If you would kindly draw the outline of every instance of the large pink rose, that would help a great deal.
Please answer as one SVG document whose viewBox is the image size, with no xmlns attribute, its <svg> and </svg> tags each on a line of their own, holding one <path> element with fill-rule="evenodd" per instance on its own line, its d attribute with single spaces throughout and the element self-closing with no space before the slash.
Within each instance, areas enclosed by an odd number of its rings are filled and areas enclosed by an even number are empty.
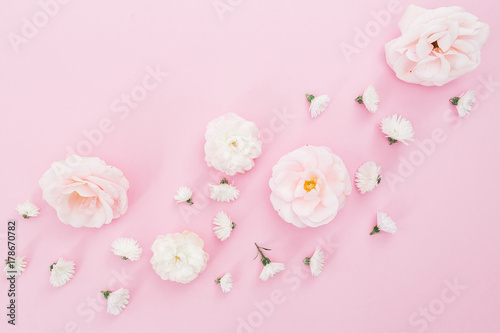
<svg viewBox="0 0 500 333">
<path fill-rule="evenodd" d="M 107 164 L 101 159 L 94 157 L 83 157 L 72 155 L 65 160 L 53 163 L 50 168 L 40 179 L 39 184 L 43 192 L 43 198 L 55 209 L 60 220 L 75 227 L 93 227 L 98 228 L 105 224 L 109 224 L 114 219 L 119 217 L 125 213 L 128 207 L 127 192 L 129 188 L 129 183 L 120 170 Z"/>
<path fill-rule="evenodd" d="M 285 221 L 299 227 L 317 227 L 329 223 L 336 215 L 338 211 L 343 207 L 347 197 L 351 194 L 352 187 L 348 172 L 342 160 L 327 147 L 305 146 L 283 156 L 273 168 L 272 176 L 268 183 L 272 191 L 270 199 L 274 208 Z"/>
<path fill-rule="evenodd" d="M 480 64 L 481 50 L 489 35 L 489 25 L 479 22 L 477 17 L 464 11 L 462 7 L 445 7 L 429 10 L 411 4 L 407 9 L 399 24 L 402 35 L 386 44 L 385 49 L 387 63 L 401 80 L 426 86 L 440 86 L 449 82 L 474 69 Z"/>
</svg>

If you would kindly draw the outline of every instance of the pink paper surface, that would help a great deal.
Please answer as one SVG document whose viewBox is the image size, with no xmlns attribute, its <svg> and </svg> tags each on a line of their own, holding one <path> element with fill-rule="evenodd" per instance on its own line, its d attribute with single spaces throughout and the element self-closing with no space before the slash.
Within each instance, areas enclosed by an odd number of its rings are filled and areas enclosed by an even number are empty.
<svg viewBox="0 0 500 333">
<path fill-rule="evenodd" d="M 391 333 L 435 332 L 460 333 L 500 331 L 499 153 L 499 19 L 499 1 L 416 1 L 425 8 L 460 5 L 490 25 L 491 33 L 482 53 L 482 63 L 476 70 L 442 87 L 423 87 L 399 81 L 385 62 L 384 43 L 400 35 L 397 24 L 410 1 L 247 1 L 243 0 L 199 1 L 58 1 L 5 1 L 0 4 L 0 146 L 2 151 L 0 257 L 6 257 L 7 220 L 17 218 L 17 254 L 27 256 L 28 267 L 18 280 L 16 327 L 7 324 L 7 282 L 1 278 L 1 332 L 298 332 Z M 329 225 L 302 230 L 284 222 L 272 208 L 268 183 L 272 167 L 283 154 L 307 144 L 328 146 L 343 159 L 354 183 L 354 173 L 363 162 L 373 160 L 382 167 L 382 184 L 363 196 L 355 189 L 340 213 Z M 70 151 L 100 158 L 122 170 L 130 181 L 129 208 L 124 216 L 99 229 L 77 229 L 59 222 L 55 210 L 42 200 L 38 180 L 52 162 L 64 159 Z M 263 152 L 252 171 L 231 178 L 242 192 L 238 200 L 228 205 L 207 199 L 208 185 L 222 176 L 205 165 L 203 151 L 205 126 L 211 119 L 232 111 L 258 124 L 264 139 Z M 210 257 L 207 268 L 195 281 L 186 285 L 161 280 L 150 265 L 151 245 L 156 235 L 192 230 L 202 237 Z M 414 123 L 416 143 L 389 145 L 378 126 L 381 119 L 398 112 Z M 110 251 L 110 242 L 119 237 L 135 237 L 145 250 L 139 262 L 122 261 Z M 49 283 L 49 265 L 60 257 L 76 262 L 76 275 L 65 287 L 53 288 Z M 287 270 L 266 282 L 258 279 L 262 265 L 256 260 L 254 242 L 271 249 L 270 260 L 286 263 Z M 130 304 L 118 317 L 107 315 L 100 290 L 130 288 Z M 229 239 L 221 243 L 212 232 L 212 219 L 219 210 L 224 210 L 239 224 Z M 460 119 L 448 99 L 474 89 L 479 98 L 470 116 Z M 323 273 L 313 279 L 302 262 L 320 244 L 328 255 Z M 371 114 L 353 100 L 371 83 L 382 98 L 377 114 Z M 387 211 L 399 225 L 397 233 L 368 236 L 376 222 L 376 210 Z M 333 99 L 327 111 L 314 120 L 309 115 L 305 94 L 327 94 Z M 13 207 L 29 199 L 41 207 L 41 216 L 23 221 Z M 173 196 L 180 185 L 188 185 L 195 191 L 193 208 L 174 203 Z M 213 279 L 232 271 L 235 289 L 224 295 Z M 9 39 L 24 32 L 32 35 L 14 48 Z M 348 44 L 357 50 L 347 58 L 340 48 Z M 133 93 L 139 102 L 127 105 L 120 100 Z M 24 18 L 41 26 L 30 30 Z M 359 30 L 370 32 L 365 40 L 358 36 Z"/>
</svg>

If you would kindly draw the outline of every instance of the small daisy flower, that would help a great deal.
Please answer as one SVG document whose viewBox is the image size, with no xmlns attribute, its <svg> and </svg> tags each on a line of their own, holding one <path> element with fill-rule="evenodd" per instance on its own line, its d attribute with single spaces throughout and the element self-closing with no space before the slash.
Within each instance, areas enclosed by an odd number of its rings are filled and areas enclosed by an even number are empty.
<svg viewBox="0 0 500 333">
<path fill-rule="evenodd" d="M 372 113 L 374 113 L 378 110 L 379 97 L 375 89 L 372 85 L 371 85 L 366 88 L 366 89 L 363 94 L 359 96 L 354 100 L 360 104 L 364 104 L 367 110 Z"/>
<path fill-rule="evenodd" d="M 142 249 L 136 240 L 132 238 L 118 238 L 112 242 L 111 246 L 112 248 L 112 252 L 116 255 L 121 257 L 121 259 L 125 260 L 138 261 L 142 253 Z"/>
<path fill-rule="evenodd" d="M 33 203 L 29 201 L 25 202 L 17 205 L 15 209 L 17 210 L 18 214 L 22 216 L 26 219 L 31 217 L 35 217 L 39 215 L 39 207 L 37 206 Z"/>
<path fill-rule="evenodd" d="M 406 119 L 399 115 L 395 114 L 383 119 L 381 122 L 381 127 L 382 131 L 388 138 L 390 145 L 399 141 L 407 145 L 406 141 L 413 141 L 414 132 L 411 123 Z"/>
<path fill-rule="evenodd" d="M 51 273 L 49 281 L 54 287 L 59 287 L 64 285 L 72 279 L 74 275 L 75 270 L 74 269 L 76 264 L 72 261 L 67 261 L 60 257 L 59 260 L 51 265 L 50 268 Z"/>
<path fill-rule="evenodd" d="M 269 278 L 274 276 L 285 269 L 285 265 L 282 263 L 275 263 L 273 262 L 263 254 L 262 250 L 270 251 L 270 249 L 264 248 L 259 246 L 255 243 L 254 243 L 257 248 L 259 253 L 261 256 L 261 261 L 264 267 L 260 275 L 260 279 L 264 281 L 268 280 Z"/>
<path fill-rule="evenodd" d="M 374 161 L 369 161 L 360 166 L 356 174 L 356 185 L 359 190 L 361 194 L 365 194 L 367 192 L 371 191 L 379 184 L 381 180 L 380 171 L 380 166 L 377 166 Z"/>
<path fill-rule="evenodd" d="M 377 225 L 375 226 L 370 234 L 371 235 L 378 233 L 381 231 L 387 232 L 393 234 L 397 231 L 397 227 L 395 223 L 390 216 L 387 215 L 387 213 L 378 211 L 380 212 L 377 212 Z"/>
<path fill-rule="evenodd" d="M 318 276 L 321 272 L 324 266 L 325 257 L 324 253 L 319 246 L 318 246 L 315 251 L 311 257 L 307 257 L 304 259 L 304 263 L 309 266 L 311 270 L 312 276 Z"/>
<path fill-rule="evenodd" d="M 233 185 L 228 183 L 227 179 L 223 178 L 219 185 L 215 185 L 209 184 L 210 192 L 210 198 L 217 201 L 222 202 L 229 202 L 233 201 L 238 198 L 240 191 Z"/>
<path fill-rule="evenodd" d="M 214 219 L 213 223 L 215 226 L 213 229 L 215 233 L 216 237 L 222 241 L 226 240 L 230 235 L 232 231 L 236 226 L 237 225 L 233 222 L 225 212 L 221 211 L 220 212 L 219 211 Z"/>
<path fill-rule="evenodd" d="M 459 116 L 459 117 L 463 117 L 469 114 L 476 100 L 475 93 L 474 91 L 468 91 L 459 97 L 450 98 L 450 102 L 455 106 L 456 106 Z"/>
<path fill-rule="evenodd" d="M 183 186 L 178 189 L 174 198 L 178 203 L 185 202 L 189 203 L 191 205 L 194 203 L 192 199 L 192 191 L 189 187 L 185 186 Z"/>
<path fill-rule="evenodd" d="M 323 95 L 316 97 L 313 95 L 306 94 L 306 98 L 310 103 L 310 110 L 312 118 L 316 118 L 318 116 L 327 109 L 327 108 L 329 104 L 330 100 L 329 96 L 325 95 Z"/>
<path fill-rule="evenodd" d="M 124 309 L 125 309 L 127 304 L 129 303 L 128 299 L 130 298 L 130 293 L 128 289 L 121 288 L 113 292 L 109 291 L 101 291 L 105 298 L 108 302 L 107 307 L 107 314 L 118 315 Z"/>
<path fill-rule="evenodd" d="M 224 276 L 220 277 L 215 280 L 216 283 L 220 284 L 221 288 L 224 293 L 227 293 L 232 289 L 233 285 L 232 277 L 231 273 L 226 273 Z"/>
<path fill-rule="evenodd" d="M 25 271 L 25 269 L 27 262 L 23 259 L 27 258 L 24 256 L 22 257 L 17 257 L 12 261 L 5 260 L 4 272 L 5 272 L 7 277 L 9 278 L 12 276 L 16 277 L 16 278 L 21 275 L 21 273 Z"/>
</svg>

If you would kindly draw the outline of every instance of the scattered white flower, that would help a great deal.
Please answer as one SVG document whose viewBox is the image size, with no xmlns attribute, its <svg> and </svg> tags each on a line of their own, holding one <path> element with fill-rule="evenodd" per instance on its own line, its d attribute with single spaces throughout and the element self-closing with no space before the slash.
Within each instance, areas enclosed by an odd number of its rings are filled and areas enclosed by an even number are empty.
<svg viewBox="0 0 500 333">
<path fill-rule="evenodd" d="M 192 191 L 189 187 L 185 186 L 183 186 L 178 189 L 174 198 L 178 203 L 185 202 L 186 202 L 192 205 L 194 203 L 192 199 Z"/>
<path fill-rule="evenodd" d="M 205 153 L 205 160 L 208 166 L 232 176 L 238 173 L 244 173 L 253 168 L 255 164 L 254 160 L 262 154 L 262 143 L 259 130 L 254 122 L 249 121 L 233 113 L 228 113 L 209 122 L 207 128 L 205 135 L 206 142 L 204 147 Z"/>
<path fill-rule="evenodd" d="M 459 116 L 459 117 L 463 117 L 466 115 L 468 115 L 474 104 L 476 100 L 475 93 L 474 91 L 468 91 L 459 97 L 450 98 L 450 102 L 455 106 L 456 106 Z"/>
<path fill-rule="evenodd" d="M 414 132 L 411 123 L 406 119 L 399 115 L 395 114 L 383 119 L 381 122 L 381 127 L 382 131 L 388 138 L 390 145 L 399 141 L 407 145 L 406 141 L 413 141 Z"/>
<path fill-rule="evenodd" d="M 309 266 L 311 270 L 312 276 L 318 276 L 321 272 L 324 266 L 325 257 L 324 253 L 319 246 L 318 246 L 312 256 L 313 257 L 307 257 L 304 259 L 304 263 Z"/>
<path fill-rule="evenodd" d="M 101 291 L 108 302 L 107 309 L 107 314 L 118 315 L 124 309 L 125 309 L 127 304 L 129 303 L 128 299 L 130 298 L 130 293 L 128 289 L 121 288 L 113 292 L 109 291 Z"/>
<path fill-rule="evenodd" d="M 306 98 L 310 103 L 310 110 L 312 118 L 316 118 L 318 116 L 327 109 L 328 105 L 329 105 L 330 99 L 328 95 L 323 95 L 315 97 L 316 96 L 312 95 L 306 94 Z"/>
<path fill-rule="evenodd" d="M 369 161 L 360 166 L 356 174 L 356 185 L 359 190 L 361 194 L 365 194 L 367 192 L 371 191 L 379 184 L 381 180 L 380 171 L 380 166 L 377 166 L 374 161 Z"/>
<path fill-rule="evenodd" d="M 277 263 L 271 262 L 271 260 L 264 255 L 262 251 L 263 250 L 269 251 L 271 249 L 264 248 L 259 246 L 255 243 L 254 243 L 257 248 L 259 253 L 261 256 L 261 261 L 264 267 L 260 275 L 260 279 L 264 281 L 268 280 L 269 278 L 274 276 L 285 269 L 285 265 L 282 263 Z"/>
<path fill-rule="evenodd" d="M 16 278 L 21 275 L 21 273 L 25 271 L 25 269 L 27 262 L 23 259 L 27 258 L 24 256 L 22 257 L 17 257 L 13 260 L 15 261 L 8 262 L 10 261 L 5 260 L 4 272 L 5 272 L 7 277 L 15 276 Z"/>
<path fill-rule="evenodd" d="M 25 202 L 17 205 L 15 209 L 17 210 L 18 214 L 22 216 L 26 219 L 31 217 L 35 217 L 39 215 L 39 207 L 37 206 L 33 203 L 29 201 Z"/>
<path fill-rule="evenodd" d="M 55 287 L 59 287 L 64 285 L 71 280 L 74 274 L 75 263 L 72 261 L 67 261 L 60 257 L 59 260 L 51 265 L 50 268 L 51 273 L 49 281 Z"/>
<path fill-rule="evenodd" d="M 221 288 L 224 293 L 227 293 L 232 289 L 233 285 L 232 277 L 231 273 L 226 273 L 224 276 L 220 277 L 215 280 L 216 283 L 220 284 Z"/>
<path fill-rule="evenodd" d="M 230 235 L 232 231 L 236 226 L 237 225 L 233 222 L 225 212 L 221 211 L 220 212 L 219 211 L 214 219 L 213 224 L 215 225 L 214 230 L 216 237 L 220 239 L 222 241 L 226 240 Z"/>
<path fill-rule="evenodd" d="M 360 104 L 364 104 L 366 108 L 369 112 L 374 113 L 377 111 L 379 101 L 379 97 L 375 89 L 372 85 L 371 85 L 366 88 L 366 89 L 363 94 L 363 95 L 358 96 L 355 100 Z"/>
<path fill-rule="evenodd" d="M 132 238 L 118 238 L 112 242 L 111 246 L 112 248 L 112 252 L 116 255 L 121 257 L 121 259 L 125 260 L 138 261 L 142 253 L 142 249 L 136 240 Z"/>
<path fill-rule="evenodd" d="M 209 184 L 210 192 L 210 198 L 217 201 L 222 202 L 229 202 L 233 201 L 238 198 L 240 191 L 233 185 L 228 183 L 228 181 L 224 177 L 218 185 Z"/>
<path fill-rule="evenodd" d="M 370 234 L 371 235 L 378 233 L 381 231 L 387 232 L 393 234 L 397 231 L 397 227 L 395 223 L 390 216 L 387 215 L 387 213 L 378 211 L 380 212 L 377 212 L 377 225 L 375 226 Z"/>
</svg>

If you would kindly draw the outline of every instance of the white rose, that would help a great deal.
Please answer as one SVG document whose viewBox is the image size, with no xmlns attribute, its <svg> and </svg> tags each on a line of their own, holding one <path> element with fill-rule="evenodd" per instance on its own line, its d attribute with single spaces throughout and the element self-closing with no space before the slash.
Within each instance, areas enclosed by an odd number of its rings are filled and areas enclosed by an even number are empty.
<svg viewBox="0 0 500 333">
<path fill-rule="evenodd" d="M 387 63 L 401 80 L 426 86 L 440 86 L 447 83 L 476 68 L 480 64 L 481 49 L 489 36 L 489 25 L 478 21 L 477 17 L 464 11 L 462 7 L 444 7 L 428 10 L 411 4 L 407 9 L 399 24 L 402 35 L 386 44 L 385 48 Z"/>
<path fill-rule="evenodd" d="M 233 113 L 228 113 L 209 122 L 205 136 L 206 141 L 205 146 L 205 160 L 208 166 L 214 168 L 231 176 L 236 174 L 237 172 L 242 173 L 251 169 L 254 165 L 254 159 L 260 156 L 262 153 L 261 147 L 262 143 L 259 139 L 260 133 L 255 123 L 248 121 L 241 117 Z"/>
<path fill-rule="evenodd" d="M 158 236 L 152 245 L 153 256 L 150 261 L 157 274 L 164 280 L 168 280 L 183 283 L 188 283 L 195 279 L 206 267 L 209 256 L 203 249 L 204 241 L 195 233 L 187 230 L 181 233 L 177 233 Z"/>
</svg>

